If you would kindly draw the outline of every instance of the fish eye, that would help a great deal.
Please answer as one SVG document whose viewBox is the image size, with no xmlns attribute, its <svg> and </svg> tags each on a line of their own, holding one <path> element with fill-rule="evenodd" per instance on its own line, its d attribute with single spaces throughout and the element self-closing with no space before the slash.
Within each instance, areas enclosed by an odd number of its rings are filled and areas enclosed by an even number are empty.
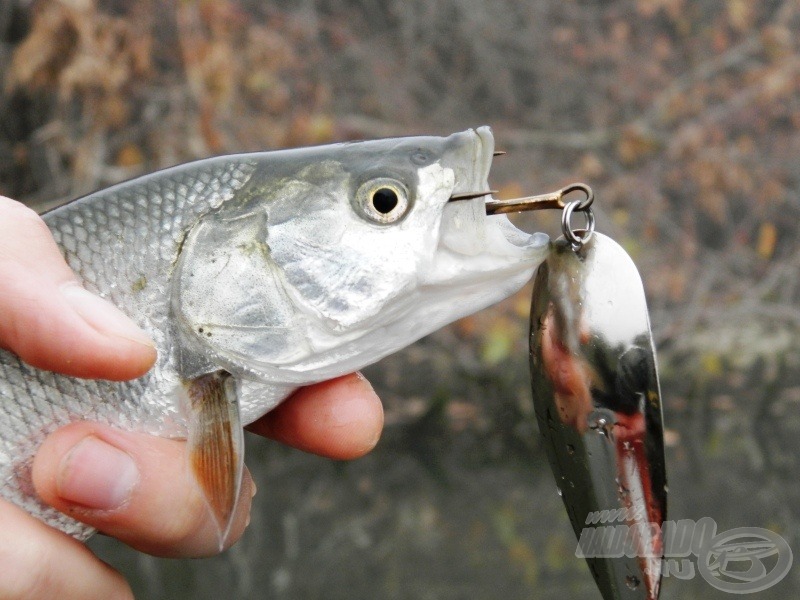
<svg viewBox="0 0 800 600">
<path fill-rule="evenodd" d="M 378 178 L 365 183 L 357 190 L 356 201 L 362 215 L 372 222 L 383 224 L 389 224 L 398 221 L 407 213 L 409 206 L 408 192 L 405 186 L 397 180 L 386 178 Z"/>
</svg>

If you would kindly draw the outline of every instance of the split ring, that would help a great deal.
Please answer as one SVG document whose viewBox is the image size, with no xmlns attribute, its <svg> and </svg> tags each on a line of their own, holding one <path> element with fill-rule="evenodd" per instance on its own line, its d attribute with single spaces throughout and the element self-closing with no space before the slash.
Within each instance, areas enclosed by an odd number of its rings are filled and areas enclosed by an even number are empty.
<svg viewBox="0 0 800 600">
<path fill-rule="evenodd" d="M 574 250 L 578 250 L 591 239 L 595 229 L 595 220 L 593 212 L 590 208 L 584 209 L 581 208 L 582 201 L 575 201 L 566 204 L 562 212 L 561 224 L 564 237 L 569 241 Z M 586 220 L 586 225 L 584 230 L 572 229 L 571 222 L 572 213 L 576 211 L 584 213 Z"/>
</svg>

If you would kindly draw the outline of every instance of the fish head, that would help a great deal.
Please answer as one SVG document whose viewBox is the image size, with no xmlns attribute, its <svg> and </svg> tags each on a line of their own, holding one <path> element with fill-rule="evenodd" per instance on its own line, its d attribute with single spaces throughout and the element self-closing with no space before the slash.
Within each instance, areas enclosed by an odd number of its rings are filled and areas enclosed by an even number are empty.
<svg viewBox="0 0 800 600">
<path fill-rule="evenodd" d="M 548 239 L 544 234 L 527 234 L 514 227 L 504 215 L 486 216 L 484 197 L 450 203 L 453 195 L 485 191 L 495 145 L 489 127 L 441 137 L 414 137 L 358 142 L 256 155 L 257 164 L 253 176 L 233 197 L 199 221 L 187 237 L 176 268 L 173 306 L 187 333 L 230 369 L 242 368 L 267 379 L 301 383 L 333 377 L 370 364 L 457 319 L 504 299 L 526 283 L 545 256 Z"/>
</svg>

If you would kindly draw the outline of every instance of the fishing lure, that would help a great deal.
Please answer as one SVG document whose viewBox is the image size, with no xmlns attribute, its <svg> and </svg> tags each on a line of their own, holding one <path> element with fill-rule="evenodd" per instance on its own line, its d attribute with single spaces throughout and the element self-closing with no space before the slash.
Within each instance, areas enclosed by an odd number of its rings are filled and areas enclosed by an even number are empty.
<svg viewBox="0 0 800 600">
<path fill-rule="evenodd" d="M 538 269 L 534 285 L 530 319 L 530 358 L 532 389 L 536 416 L 556 482 L 579 542 L 578 554 L 585 557 L 604 599 L 655 600 L 659 595 L 663 546 L 661 527 L 666 517 L 666 482 L 662 409 L 654 346 L 642 283 L 633 261 L 615 241 L 594 231 L 591 191 L 585 199 L 563 205 L 562 220 L 563 237 L 551 244 L 547 258 Z M 570 221 L 575 211 L 586 214 L 586 230 L 573 230 Z"/>
</svg>

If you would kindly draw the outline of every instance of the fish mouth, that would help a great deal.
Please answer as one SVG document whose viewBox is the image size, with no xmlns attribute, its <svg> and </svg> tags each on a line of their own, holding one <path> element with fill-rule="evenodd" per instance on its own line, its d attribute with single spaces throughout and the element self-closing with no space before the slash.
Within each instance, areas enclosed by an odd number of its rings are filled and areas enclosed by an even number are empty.
<svg viewBox="0 0 800 600">
<path fill-rule="evenodd" d="M 488 181 L 494 155 L 494 138 L 490 128 L 485 126 L 450 136 L 451 149 L 443 158 L 443 164 L 453 169 L 456 178 L 451 196 L 468 195 L 476 197 L 444 204 L 442 213 L 438 246 L 426 284 L 451 286 L 459 284 L 480 283 L 484 284 L 488 281 L 501 281 L 516 275 L 527 275 L 522 284 L 532 276 L 535 269 L 543 260 L 549 239 L 546 234 L 524 232 L 513 225 L 505 214 L 487 215 L 486 202 L 492 199 Z"/>
</svg>

